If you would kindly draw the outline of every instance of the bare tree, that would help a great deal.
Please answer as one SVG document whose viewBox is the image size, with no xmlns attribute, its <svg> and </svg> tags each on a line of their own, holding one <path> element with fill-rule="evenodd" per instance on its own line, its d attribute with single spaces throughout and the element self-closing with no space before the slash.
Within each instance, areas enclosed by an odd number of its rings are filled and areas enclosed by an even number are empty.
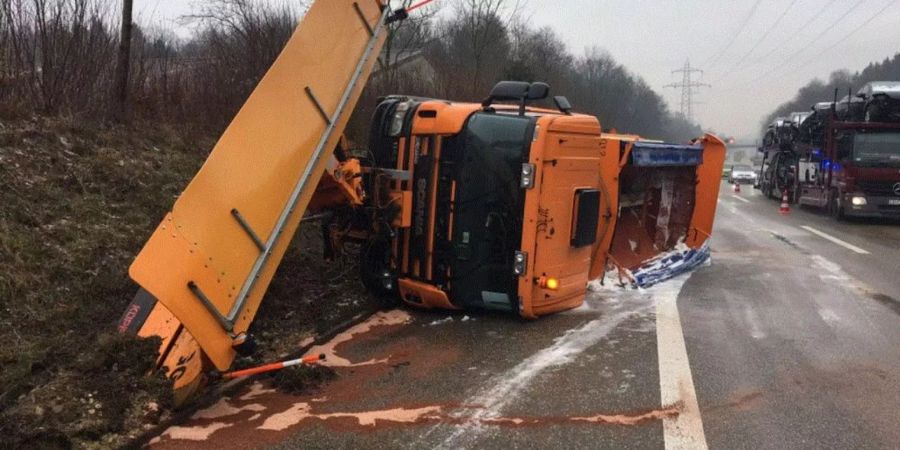
<svg viewBox="0 0 900 450">
<path fill-rule="evenodd" d="M 401 78 L 405 78 L 402 69 L 403 63 L 408 59 L 422 56 L 425 48 L 433 38 L 433 20 L 439 10 L 436 6 L 418 10 L 414 16 L 402 21 L 394 22 L 387 26 L 387 36 L 378 65 L 372 81 L 377 84 L 375 90 L 385 93 L 395 93 L 404 88 L 410 88 L 402 83 Z M 408 8 L 415 0 L 403 0 L 400 8 Z"/>
<path fill-rule="evenodd" d="M 194 115 L 202 113 L 217 130 L 227 124 L 278 56 L 292 34 L 301 15 L 300 8 L 305 8 L 306 2 L 291 3 L 250 0 L 206 0 L 200 4 L 195 14 L 187 18 L 201 24 L 201 31 L 183 51 L 184 62 L 191 86 L 189 97 L 197 102 L 185 106 L 194 109 Z"/>
<path fill-rule="evenodd" d="M 133 21 L 132 23 L 133 0 L 122 0 L 122 15 L 117 65 L 116 84 L 116 101 L 117 119 L 124 122 L 127 118 L 128 110 L 129 75 L 131 63 L 131 48 Z"/>
<path fill-rule="evenodd" d="M 85 117 L 104 118 L 119 108 L 108 108 L 110 98 L 128 109 L 128 116 L 166 121 L 215 134 L 227 124 L 280 53 L 292 33 L 307 2 L 298 0 L 202 0 L 189 20 L 199 25 L 197 34 L 181 42 L 168 29 L 144 30 L 128 18 L 132 0 L 122 0 L 122 30 L 112 30 L 108 24 L 118 22 L 106 16 L 111 0 L 0 0 L 0 105 L 5 109 L 48 113 L 78 113 Z M 549 82 L 556 92 L 567 96 L 578 110 L 599 116 L 604 127 L 682 141 L 700 129 L 671 114 L 659 94 L 600 49 L 590 49 L 584 56 L 575 57 L 551 29 L 534 29 L 521 16 L 521 3 L 513 0 L 454 0 L 453 13 L 440 19 L 435 8 L 421 10 L 405 21 L 389 25 L 387 41 L 375 73 L 366 88 L 347 131 L 363 140 L 377 97 L 389 94 L 405 94 L 468 101 L 482 100 L 494 83 L 502 79 Z M 886 64 L 868 69 L 866 77 L 892 70 Z M 803 92 L 812 96 L 827 84 L 821 83 Z M 849 74 L 834 77 L 833 83 L 852 78 Z M 402 0 L 402 6 L 408 6 L 414 0 Z"/>
<path fill-rule="evenodd" d="M 106 83 L 110 77 L 111 58 L 114 39 L 108 29 L 104 6 L 100 0 L 6 0 L 2 10 L 8 31 L 9 43 L 9 64 L 14 73 L 14 90 L 20 93 L 19 100 L 29 102 L 45 112 L 52 113 L 64 108 L 71 111 L 97 107 L 102 103 L 95 96 L 109 87 Z"/>
<path fill-rule="evenodd" d="M 438 25 L 437 35 L 430 50 L 430 59 L 442 75 L 439 88 L 444 96 L 465 100 L 477 100 L 486 96 L 490 84 L 500 78 L 506 65 L 510 47 L 509 37 L 507 31 L 511 19 L 503 16 L 505 0 L 458 0 L 454 5 L 454 13 L 451 18 L 443 21 Z"/>
<path fill-rule="evenodd" d="M 559 37 L 553 30 L 546 28 L 535 30 L 520 22 L 513 25 L 509 30 L 511 45 L 509 62 L 503 77 L 510 80 L 530 81 L 541 81 L 549 83 L 554 92 L 566 95 L 573 95 L 571 88 L 573 81 L 574 69 L 574 58 Z"/>
</svg>

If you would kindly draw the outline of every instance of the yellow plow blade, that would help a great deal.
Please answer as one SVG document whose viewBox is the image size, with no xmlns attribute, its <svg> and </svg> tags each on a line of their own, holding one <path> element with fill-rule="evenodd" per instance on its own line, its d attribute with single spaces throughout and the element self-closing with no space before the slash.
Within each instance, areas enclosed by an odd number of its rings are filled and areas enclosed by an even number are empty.
<svg viewBox="0 0 900 450">
<path fill-rule="evenodd" d="M 219 371 L 228 369 L 234 357 L 233 338 L 246 331 L 319 182 L 326 165 L 380 53 L 385 39 L 384 20 L 390 12 L 377 0 L 322 0 L 314 2 L 289 42 L 216 145 L 208 159 L 148 241 L 130 269 L 130 276 L 176 317 Z"/>
</svg>

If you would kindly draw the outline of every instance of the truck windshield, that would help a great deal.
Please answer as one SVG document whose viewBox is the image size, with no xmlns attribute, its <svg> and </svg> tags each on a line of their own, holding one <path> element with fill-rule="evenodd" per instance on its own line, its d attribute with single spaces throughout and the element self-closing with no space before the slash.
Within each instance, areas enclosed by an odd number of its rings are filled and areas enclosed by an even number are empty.
<svg viewBox="0 0 900 450">
<path fill-rule="evenodd" d="M 500 309 L 513 309 L 518 279 L 512 274 L 514 253 L 521 245 L 524 192 L 520 185 L 522 163 L 528 160 L 528 151 L 535 122 L 533 118 L 486 113 L 475 113 L 460 134 L 448 140 L 445 150 L 447 154 L 441 158 L 453 160 L 456 186 L 456 198 L 453 204 L 452 249 L 451 265 L 453 289 L 451 301 L 458 306 Z"/>
<path fill-rule="evenodd" d="M 853 158 L 855 163 L 862 166 L 900 166 L 900 132 L 891 132 L 887 133 L 861 133 L 854 136 Z"/>
</svg>

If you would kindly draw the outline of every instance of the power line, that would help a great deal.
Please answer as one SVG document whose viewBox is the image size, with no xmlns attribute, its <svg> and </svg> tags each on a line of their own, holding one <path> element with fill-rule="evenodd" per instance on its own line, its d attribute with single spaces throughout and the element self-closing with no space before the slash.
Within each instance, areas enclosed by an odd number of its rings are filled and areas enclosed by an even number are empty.
<svg viewBox="0 0 900 450">
<path fill-rule="evenodd" d="M 812 46 L 822 37 L 832 30 L 839 23 L 857 8 L 861 4 L 867 0 L 859 0 L 846 11 L 809 42 L 786 58 L 783 62 L 775 67 L 750 81 L 749 83 L 754 83 L 778 71 L 793 62 L 795 62 L 794 58 Z"/>
<path fill-rule="evenodd" d="M 733 34 L 730 40 L 720 51 L 716 53 L 703 63 L 704 66 L 711 63 L 714 65 L 718 59 L 720 57 L 731 48 L 737 38 L 744 30 L 755 13 L 762 0 L 757 0 L 752 7 L 748 14 L 743 21 L 737 32 Z"/>
<path fill-rule="evenodd" d="M 694 105 L 698 103 L 694 99 L 694 95 L 700 87 L 711 87 L 710 85 L 697 81 L 693 81 L 693 74 L 698 73 L 702 75 L 703 70 L 692 68 L 688 59 L 683 68 L 677 70 L 673 70 L 672 74 L 682 73 L 682 81 L 678 83 L 671 83 L 663 87 L 678 88 L 682 89 L 680 109 L 681 113 L 688 121 L 693 122 L 693 115 Z"/>
<path fill-rule="evenodd" d="M 795 6 L 798 0 L 793 0 L 781 14 L 770 26 L 763 34 L 761 38 L 756 43 L 748 52 L 739 59 L 736 62 L 732 67 L 716 79 L 713 83 L 717 83 L 741 67 L 758 47 L 765 41 L 773 30 L 777 28 L 777 27 L 785 17 L 790 10 Z"/>
<path fill-rule="evenodd" d="M 801 66 L 808 64 L 845 41 L 881 15 L 885 11 L 890 7 L 897 3 L 898 0 L 892 0 L 881 9 L 856 28 L 851 31 L 828 47 L 802 63 Z"/>
<path fill-rule="evenodd" d="M 794 34 L 799 36 L 805 29 L 819 18 L 832 6 L 838 1 L 836 0 L 832 0 L 820 9 L 809 20 L 796 30 Z M 775 45 L 770 52 L 760 58 L 759 57 L 759 61 L 764 61 L 782 47 Z"/>
</svg>

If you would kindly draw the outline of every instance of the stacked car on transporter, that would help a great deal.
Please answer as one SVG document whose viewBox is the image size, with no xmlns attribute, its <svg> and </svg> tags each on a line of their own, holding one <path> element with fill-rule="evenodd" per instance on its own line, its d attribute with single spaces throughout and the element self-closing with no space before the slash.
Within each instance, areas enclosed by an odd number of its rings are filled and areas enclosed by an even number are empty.
<svg viewBox="0 0 900 450">
<path fill-rule="evenodd" d="M 759 149 L 763 154 L 762 166 L 755 187 L 761 189 L 764 194 L 771 198 L 781 198 L 782 193 L 787 191 L 792 199 L 796 178 L 796 168 L 799 157 L 797 146 L 799 134 L 799 126 L 809 114 L 796 112 L 787 117 L 776 118 L 768 127 L 763 139 L 763 146 Z"/>
<path fill-rule="evenodd" d="M 825 209 L 838 220 L 847 216 L 900 218 L 900 82 L 874 82 L 866 85 L 855 95 L 847 95 L 841 101 L 817 103 L 810 113 L 795 113 L 770 125 L 763 146 L 764 160 L 759 186 L 766 195 L 775 196 L 787 192 L 789 199 L 803 205 Z"/>
</svg>

